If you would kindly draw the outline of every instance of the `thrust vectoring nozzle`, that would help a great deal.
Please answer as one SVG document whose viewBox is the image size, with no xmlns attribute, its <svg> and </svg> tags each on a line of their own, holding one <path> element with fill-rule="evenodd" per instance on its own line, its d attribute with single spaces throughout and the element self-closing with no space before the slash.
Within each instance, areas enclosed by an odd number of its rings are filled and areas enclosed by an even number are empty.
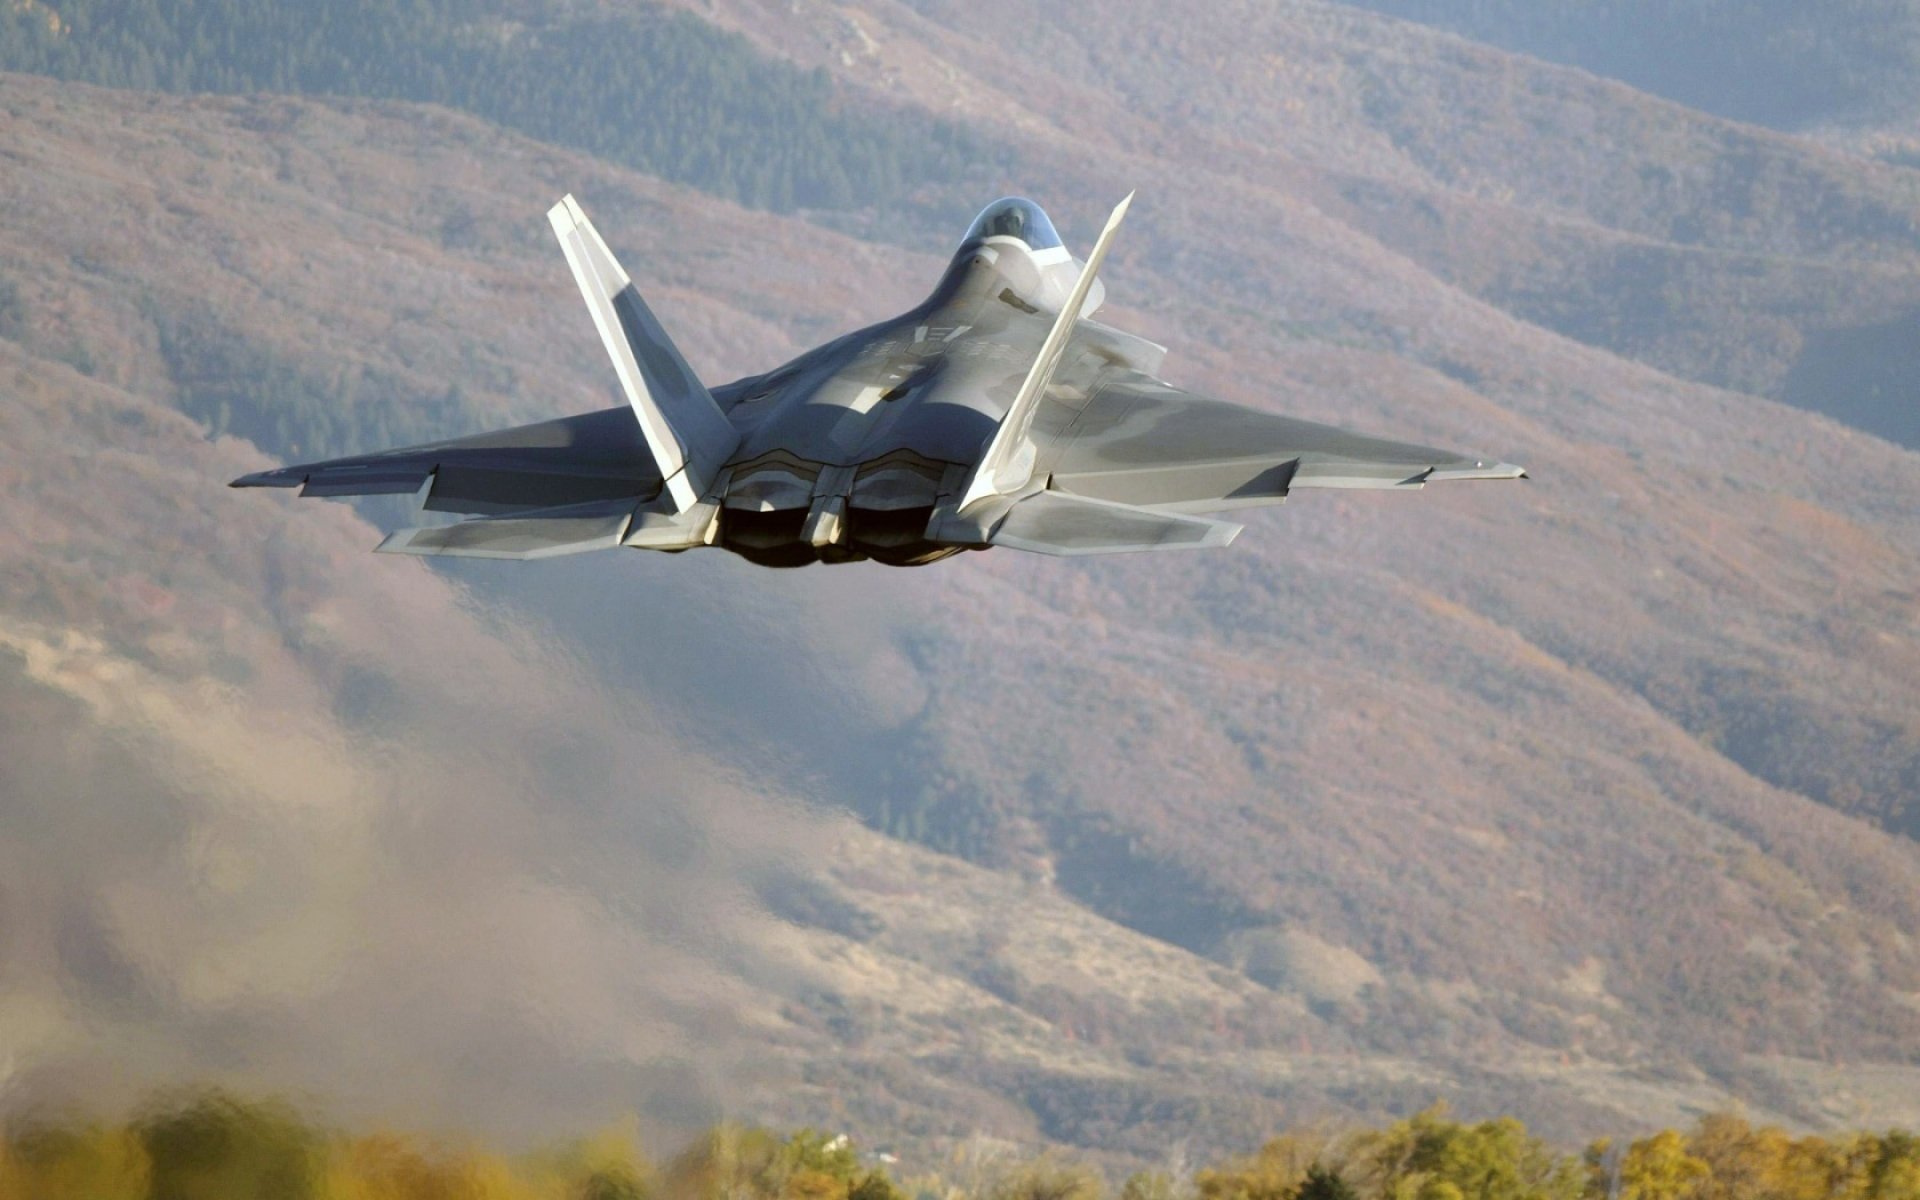
<svg viewBox="0 0 1920 1200">
<path fill-rule="evenodd" d="M 1034 452 L 1028 437 L 1034 414 L 1059 364 L 1106 253 L 1135 195 L 1132 191 L 1114 208 L 1072 291 L 1064 303 L 1027 376 L 973 470 L 956 508 L 961 511 L 982 498 L 1013 493 L 1026 485 L 1031 476 Z"/>
</svg>

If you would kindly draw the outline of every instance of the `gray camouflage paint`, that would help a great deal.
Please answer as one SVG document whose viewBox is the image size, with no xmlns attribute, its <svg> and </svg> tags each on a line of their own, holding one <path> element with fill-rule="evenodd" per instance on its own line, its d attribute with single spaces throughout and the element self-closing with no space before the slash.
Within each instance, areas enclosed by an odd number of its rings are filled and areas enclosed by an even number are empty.
<svg viewBox="0 0 1920 1200">
<path fill-rule="evenodd" d="M 777 369 L 706 392 L 569 196 L 550 215 L 633 405 L 466 438 L 247 475 L 232 486 L 304 487 L 304 496 L 417 492 L 424 510 L 479 515 L 458 523 L 398 531 L 379 548 L 393 552 L 525 559 L 620 546 L 676 550 L 715 545 L 771 567 L 867 559 L 912 566 L 992 544 L 1067 555 L 1226 545 L 1240 527 L 1196 514 L 1278 502 L 1302 487 L 1418 488 L 1435 479 L 1522 478 L 1521 468 L 1272 415 L 1186 393 L 1154 377 L 1165 349 L 1087 318 L 1103 297 L 1097 279 L 1038 403 L 1028 433 L 1032 466 L 1023 483 L 959 507 L 975 467 L 1021 389 L 1081 271 L 1036 206 L 1007 199 L 984 210 L 929 297 L 910 311 L 811 350 Z M 995 232 L 1011 223 L 1033 239 Z"/>
</svg>

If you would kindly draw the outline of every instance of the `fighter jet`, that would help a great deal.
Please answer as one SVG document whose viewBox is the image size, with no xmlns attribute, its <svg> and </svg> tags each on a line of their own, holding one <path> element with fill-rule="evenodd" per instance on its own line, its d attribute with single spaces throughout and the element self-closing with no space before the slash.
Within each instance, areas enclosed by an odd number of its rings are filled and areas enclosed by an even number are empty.
<svg viewBox="0 0 1920 1200">
<path fill-rule="evenodd" d="M 1227 546 L 1243 527 L 1207 513 L 1278 503 L 1300 488 L 1418 489 L 1431 482 L 1524 477 L 1521 467 L 1362 435 L 1189 394 L 1158 378 L 1166 348 L 1091 319 L 1105 296 L 1097 274 L 1133 196 L 1117 206 L 1084 262 L 1072 256 L 1044 211 L 1026 198 L 999 199 L 975 219 L 929 297 L 906 313 L 826 343 L 766 373 L 710 388 L 699 380 L 570 194 L 547 214 L 629 405 L 420 446 L 259 472 L 234 481 L 232 487 L 301 487 L 308 497 L 414 492 L 422 512 L 465 514 L 468 519 L 396 531 L 377 548 L 390 553 L 529 559 L 620 547 L 672 551 L 716 546 L 768 567 L 859 561 L 913 566 L 996 545 L 1064 556 Z"/>
</svg>

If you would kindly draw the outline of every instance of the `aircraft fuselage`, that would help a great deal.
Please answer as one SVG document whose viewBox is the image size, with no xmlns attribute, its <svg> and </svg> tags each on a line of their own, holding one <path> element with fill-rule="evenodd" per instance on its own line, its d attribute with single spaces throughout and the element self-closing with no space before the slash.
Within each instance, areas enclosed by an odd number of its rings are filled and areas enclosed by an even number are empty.
<svg viewBox="0 0 1920 1200">
<path fill-rule="evenodd" d="M 1078 272 L 1068 256 L 1037 264 L 1025 246 L 986 244 L 962 250 L 930 297 L 911 311 L 822 347 L 770 373 L 714 390 L 743 437 L 726 467 L 717 543 L 765 566 L 870 558 L 899 566 L 930 562 L 965 548 L 928 539 L 927 525 L 942 496 L 951 496 L 1012 402 L 1054 317 L 1043 305 L 1063 294 L 1057 274 Z"/>
<path fill-rule="evenodd" d="M 235 487 L 297 487 L 310 496 L 413 494 L 420 513 L 464 513 L 468 519 L 395 530 L 378 547 L 385 553 L 531 559 L 621 547 L 669 552 L 716 546 L 772 567 L 863 560 L 915 566 L 968 549 L 1003 546 L 1062 557 L 1228 546 L 1243 527 L 1212 513 L 1282 502 L 1294 488 L 1422 489 L 1429 481 L 1523 478 L 1522 468 L 1410 443 L 1388 441 L 1187 393 L 1159 378 L 1164 347 L 1089 319 L 1105 295 L 1097 273 L 1133 197 L 1117 204 L 1084 263 L 1074 258 L 1040 207 L 1016 196 L 993 202 L 974 221 L 931 295 L 906 313 L 823 345 L 770 372 L 711 389 L 702 384 L 572 195 L 547 213 L 628 406 L 437 442 L 255 472 L 232 481 Z"/>
</svg>

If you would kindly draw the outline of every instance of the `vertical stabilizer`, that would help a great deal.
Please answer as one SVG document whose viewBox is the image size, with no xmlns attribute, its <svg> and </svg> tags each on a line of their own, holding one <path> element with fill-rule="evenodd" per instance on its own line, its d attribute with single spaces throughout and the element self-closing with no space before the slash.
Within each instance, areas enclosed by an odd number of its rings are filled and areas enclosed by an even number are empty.
<svg viewBox="0 0 1920 1200">
<path fill-rule="evenodd" d="M 661 498 L 676 512 L 684 512 L 700 499 L 738 442 L 738 433 L 687 364 L 571 195 L 567 195 L 547 213 L 665 484 Z"/>
<path fill-rule="evenodd" d="M 1113 210 L 1065 304 L 1061 308 L 1048 335 L 1021 388 L 976 465 L 956 508 L 962 510 L 986 496 L 1011 493 L 1027 483 L 1033 465 L 1027 441 L 1034 414 L 1061 360 L 1108 249 L 1135 195 L 1130 192 Z"/>
</svg>

